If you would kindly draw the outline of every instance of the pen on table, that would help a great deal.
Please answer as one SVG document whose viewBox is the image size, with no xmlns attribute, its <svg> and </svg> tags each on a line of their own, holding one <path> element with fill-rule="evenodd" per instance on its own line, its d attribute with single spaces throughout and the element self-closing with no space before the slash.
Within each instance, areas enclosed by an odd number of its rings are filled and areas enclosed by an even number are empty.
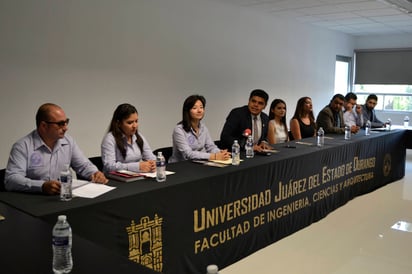
<svg viewBox="0 0 412 274">
<path fill-rule="evenodd" d="M 296 146 L 289 145 L 287 145 L 283 147 L 287 148 L 296 148 Z"/>
</svg>

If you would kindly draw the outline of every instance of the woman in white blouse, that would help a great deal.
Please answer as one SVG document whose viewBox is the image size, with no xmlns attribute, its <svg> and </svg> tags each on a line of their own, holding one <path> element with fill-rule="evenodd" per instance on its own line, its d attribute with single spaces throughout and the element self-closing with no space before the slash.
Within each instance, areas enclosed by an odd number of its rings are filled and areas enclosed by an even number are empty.
<svg viewBox="0 0 412 274">
<path fill-rule="evenodd" d="M 113 115 L 108 132 L 103 139 L 101 146 L 101 150 L 103 165 L 103 170 L 106 172 L 117 170 L 128 170 L 136 172 L 154 172 L 156 168 L 155 157 L 146 139 L 138 131 L 138 113 L 135 107 L 126 103 L 118 106 Z"/>
<path fill-rule="evenodd" d="M 268 134 L 268 140 L 269 144 L 283 143 L 288 141 L 288 130 L 286 122 L 286 103 L 281 99 L 276 99 L 271 102 L 269 117 Z"/>
<path fill-rule="evenodd" d="M 169 161 L 171 163 L 180 161 L 197 159 L 200 160 L 226 160 L 230 158 L 230 153 L 225 150 L 221 150 L 217 147 L 212 139 L 206 126 L 202 121 L 205 113 L 205 109 L 206 101 L 204 97 L 200 95 L 191 95 L 184 101 L 182 115 L 182 119 L 175 127 L 173 133 L 173 153 Z"/>
</svg>

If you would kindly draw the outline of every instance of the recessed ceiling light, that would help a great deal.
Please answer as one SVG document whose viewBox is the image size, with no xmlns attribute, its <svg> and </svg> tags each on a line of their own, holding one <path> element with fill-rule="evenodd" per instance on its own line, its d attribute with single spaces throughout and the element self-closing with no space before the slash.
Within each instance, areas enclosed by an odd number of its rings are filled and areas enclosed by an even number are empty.
<svg viewBox="0 0 412 274">
<path fill-rule="evenodd" d="M 412 232 L 412 223 L 407 222 L 403 221 L 399 221 L 395 223 L 391 228 L 395 230 L 398 230 L 406 232 Z"/>
</svg>

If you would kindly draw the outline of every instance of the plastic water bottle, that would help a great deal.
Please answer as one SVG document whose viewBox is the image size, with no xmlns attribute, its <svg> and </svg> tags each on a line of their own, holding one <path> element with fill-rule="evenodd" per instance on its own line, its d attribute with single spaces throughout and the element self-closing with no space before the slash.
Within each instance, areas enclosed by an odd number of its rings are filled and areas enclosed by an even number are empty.
<svg viewBox="0 0 412 274">
<path fill-rule="evenodd" d="M 409 116 L 405 116 L 404 119 L 404 127 L 408 127 L 409 125 Z"/>
<path fill-rule="evenodd" d="M 60 200 L 63 201 L 70 201 L 72 198 L 72 176 L 71 171 L 69 165 L 65 165 L 63 169 L 60 173 L 60 185 L 61 183 L 60 192 Z"/>
<path fill-rule="evenodd" d="M 240 163 L 240 146 L 238 142 L 238 140 L 234 140 L 234 142 L 232 146 L 232 165 L 239 165 Z"/>
<path fill-rule="evenodd" d="M 253 144 L 253 140 L 251 135 L 249 135 L 247 139 L 246 145 L 245 146 L 246 154 L 246 158 L 253 158 L 254 156 Z"/>
<path fill-rule="evenodd" d="M 66 215 L 59 215 L 57 221 L 57 222 L 53 228 L 52 233 L 53 262 L 53 272 L 56 274 L 66 273 L 70 273 L 73 267 L 73 263 L 71 251 L 72 245 L 72 231 L 67 219 Z"/>
<path fill-rule="evenodd" d="M 216 265 L 208 265 L 206 271 L 207 269 L 207 274 L 216 274 L 220 273 L 218 271 L 218 266 Z"/>
<path fill-rule="evenodd" d="M 344 139 L 347 140 L 351 139 L 351 129 L 349 125 L 345 125 L 345 134 Z"/>
<path fill-rule="evenodd" d="M 368 119 L 365 125 L 365 135 L 370 135 L 371 125 L 371 123 Z"/>
<path fill-rule="evenodd" d="M 320 127 L 317 133 L 317 146 L 319 147 L 323 147 L 324 145 L 324 131 L 322 127 Z"/>
<path fill-rule="evenodd" d="M 156 159 L 156 181 L 159 182 L 165 182 L 166 180 L 166 164 L 164 156 L 163 156 L 161 151 L 159 151 L 157 156 Z"/>
<path fill-rule="evenodd" d="M 392 120 L 389 118 L 388 117 L 386 124 L 386 129 L 390 131 L 391 130 Z"/>
</svg>

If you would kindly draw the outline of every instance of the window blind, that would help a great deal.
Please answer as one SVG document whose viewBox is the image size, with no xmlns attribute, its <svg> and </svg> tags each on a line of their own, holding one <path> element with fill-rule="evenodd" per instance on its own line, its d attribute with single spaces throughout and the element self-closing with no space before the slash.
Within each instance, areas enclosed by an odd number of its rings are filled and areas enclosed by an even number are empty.
<svg viewBox="0 0 412 274">
<path fill-rule="evenodd" d="M 412 85 L 412 48 L 406 49 L 388 49 L 366 50 L 355 50 L 355 78 L 354 80 L 355 84 L 401 84 Z"/>
</svg>

